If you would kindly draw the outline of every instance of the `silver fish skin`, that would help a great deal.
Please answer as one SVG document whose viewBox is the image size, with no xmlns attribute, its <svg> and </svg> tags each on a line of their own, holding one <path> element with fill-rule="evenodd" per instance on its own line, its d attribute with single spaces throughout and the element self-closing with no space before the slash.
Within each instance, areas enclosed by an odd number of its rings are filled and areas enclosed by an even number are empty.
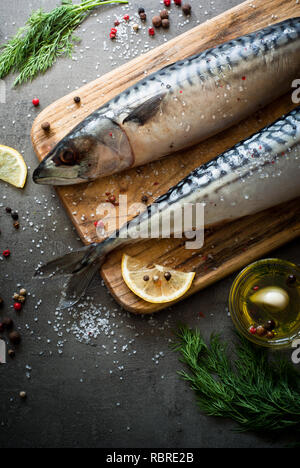
<svg viewBox="0 0 300 468">
<path fill-rule="evenodd" d="M 263 130 L 235 146 L 208 163 L 196 169 L 165 194 L 160 197 L 142 213 L 126 224 L 114 235 L 110 236 L 101 243 L 92 245 L 53 261 L 39 269 L 36 273 L 44 277 L 53 273 L 70 275 L 61 303 L 62 308 L 69 307 L 78 301 L 101 264 L 109 253 L 117 248 L 141 240 L 137 235 L 143 235 L 150 232 L 150 223 L 161 227 L 162 219 L 169 215 L 172 222 L 181 212 L 187 202 L 195 207 L 198 202 L 205 205 L 205 227 L 226 221 L 231 221 L 269 208 L 276 205 L 300 197 L 300 106 Z"/>
<path fill-rule="evenodd" d="M 86 118 L 58 143 L 34 172 L 33 178 L 36 183 L 42 184 L 65 185 L 85 182 L 116 173 L 132 167 L 139 166 L 195 144 L 230 127 L 290 90 L 294 79 L 299 77 L 300 69 L 300 18 L 293 18 L 244 36 L 172 64 L 145 78 L 120 94 Z"/>
</svg>

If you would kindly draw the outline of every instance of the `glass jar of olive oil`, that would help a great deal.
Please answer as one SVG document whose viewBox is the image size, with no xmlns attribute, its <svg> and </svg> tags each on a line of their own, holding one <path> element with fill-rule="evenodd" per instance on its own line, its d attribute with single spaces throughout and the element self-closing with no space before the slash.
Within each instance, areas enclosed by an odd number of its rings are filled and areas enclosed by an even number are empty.
<svg viewBox="0 0 300 468">
<path fill-rule="evenodd" d="M 290 346 L 293 340 L 300 337 L 300 268 L 292 263 L 278 259 L 264 259 L 251 264 L 242 271 L 235 280 L 231 289 L 229 301 L 230 314 L 235 325 L 239 332 L 253 342 L 259 345 L 275 348 Z"/>
</svg>

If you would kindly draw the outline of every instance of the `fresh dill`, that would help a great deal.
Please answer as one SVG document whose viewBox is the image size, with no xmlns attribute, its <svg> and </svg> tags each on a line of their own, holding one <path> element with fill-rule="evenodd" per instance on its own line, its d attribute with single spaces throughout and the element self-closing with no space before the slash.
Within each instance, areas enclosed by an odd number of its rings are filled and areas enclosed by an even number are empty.
<svg viewBox="0 0 300 468">
<path fill-rule="evenodd" d="M 83 0 L 78 4 L 73 4 L 71 0 L 62 0 L 62 4 L 49 12 L 45 12 L 41 9 L 34 11 L 26 23 L 25 27 L 20 28 L 16 35 L 5 44 L 0 46 L 0 79 L 4 78 L 10 73 L 19 73 L 13 85 L 16 86 L 33 79 L 40 73 L 45 73 L 61 55 L 71 56 L 74 45 L 80 39 L 74 35 L 74 31 L 94 9 L 102 5 L 117 3 L 122 4 L 128 3 L 128 0 L 111 0 L 107 1 L 95 0 Z"/>
<path fill-rule="evenodd" d="M 178 342 L 173 349 L 180 352 L 182 361 L 189 367 L 190 372 L 183 371 L 179 372 L 180 376 L 189 383 L 196 394 L 199 407 L 207 415 L 232 419 L 239 424 L 238 431 L 245 431 L 249 430 L 258 431 L 276 431 L 293 428 L 299 430 L 300 426 L 300 375 L 287 360 L 281 357 L 270 360 L 265 349 L 256 347 L 239 335 L 239 341 L 235 346 L 235 358 L 232 362 L 228 355 L 228 345 L 222 341 L 218 335 L 212 335 L 209 346 L 206 345 L 199 331 L 189 329 L 184 326 L 179 329 L 177 336 Z"/>
</svg>

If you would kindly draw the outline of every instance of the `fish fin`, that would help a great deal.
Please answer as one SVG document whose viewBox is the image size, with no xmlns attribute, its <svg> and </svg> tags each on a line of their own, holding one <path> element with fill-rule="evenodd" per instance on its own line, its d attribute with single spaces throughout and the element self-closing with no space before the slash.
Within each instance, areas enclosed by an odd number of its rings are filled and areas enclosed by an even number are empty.
<svg viewBox="0 0 300 468">
<path fill-rule="evenodd" d="M 86 248 L 77 251 L 66 254 L 64 257 L 58 258 L 44 265 L 37 269 L 34 276 L 39 277 L 43 279 L 48 278 L 52 276 L 58 276 L 72 274 L 74 269 L 74 265 L 82 258 L 82 252 L 86 252 Z"/>
<path fill-rule="evenodd" d="M 83 247 L 83 248 L 73 252 L 71 252 L 44 265 L 38 268 L 35 273 L 35 276 L 44 278 L 48 278 L 52 276 L 71 275 L 78 272 L 84 267 L 92 263 L 98 256 L 98 250 L 97 248 L 98 244 L 92 244 L 89 246 Z"/>
<path fill-rule="evenodd" d="M 133 121 L 139 124 L 139 125 L 143 125 L 155 115 L 158 111 L 162 102 L 165 93 L 162 93 L 149 99 L 145 102 L 130 112 L 126 118 L 124 119 L 123 124 L 127 122 Z"/>
<path fill-rule="evenodd" d="M 108 244 L 105 241 L 100 244 L 92 244 L 77 251 L 68 254 L 62 257 L 52 261 L 42 266 L 36 271 L 35 276 L 46 278 L 64 275 L 68 276 L 67 281 L 63 288 L 62 295 L 59 307 L 62 308 L 70 307 L 76 303 L 83 295 L 90 283 L 93 277 L 104 261 L 106 256 L 110 249 Z"/>
<path fill-rule="evenodd" d="M 65 309 L 71 307 L 79 301 L 84 294 L 96 273 L 100 268 L 100 262 L 95 262 L 87 266 L 82 269 L 68 278 L 63 288 L 59 304 L 59 309 Z"/>
</svg>

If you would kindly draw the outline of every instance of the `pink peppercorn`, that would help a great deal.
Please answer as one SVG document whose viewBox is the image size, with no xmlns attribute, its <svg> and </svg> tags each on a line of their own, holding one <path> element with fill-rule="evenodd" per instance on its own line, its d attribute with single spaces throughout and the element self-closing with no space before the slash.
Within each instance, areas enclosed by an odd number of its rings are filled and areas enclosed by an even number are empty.
<svg viewBox="0 0 300 468">
<path fill-rule="evenodd" d="M 256 334 L 257 330 L 254 326 L 252 326 L 249 328 L 249 332 L 254 335 Z"/>
<path fill-rule="evenodd" d="M 8 250 L 4 250 L 3 252 L 3 256 L 7 258 L 9 257 L 11 253 L 10 254 L 10 250 L 6 249 Z"/>
<path fill-rule="evenodd" d="M 110 39 L 115 39 L 116 38 L 116 34 L 112 32 L 111 31 L 109 37 L 110 35 Z"/>
<path fill-rule="evenodd" d="M 179 6 L 181 6 L 182 1 L 180 0 L 174 0 L 174 3 Z"/>
<path fill-rule="evenodd" d="M 171 0 L 164 0 L 164 2 L 165 6 L 170 7 L 171 3 Z"/>
<path fill-rule="evenodd" d="M 152 28 L 149 28 L 149 32 L 148 30 L 150 36 L 154 36 L 155 35 L 155 31 L 154 28 L 150 27 Z"/>
<path fill-rule="evenodd" d="M 22 304 L 18 302 L 15 302 L 14 304 L 14 308 L 16 311 L 20 311 L 22 308 Z"/>
<path fill-rule="evenodd" d="M 127 13 L 126 16 L 125 14 L 123 18 L 125 21 L 129 21 L 130 17 Z"/>
<path fill-rule="evenodd" d="M 39 106 L 40 102 L 38 98 L 34 98 L 32 101 L 32 103 L 35 107 Z"/>
<path fill-rule="evenodd" d="M 115 20 L 114 24 L 115 26 L 119 26 L 120 22 L 117 20 Z"/>
</svg>

